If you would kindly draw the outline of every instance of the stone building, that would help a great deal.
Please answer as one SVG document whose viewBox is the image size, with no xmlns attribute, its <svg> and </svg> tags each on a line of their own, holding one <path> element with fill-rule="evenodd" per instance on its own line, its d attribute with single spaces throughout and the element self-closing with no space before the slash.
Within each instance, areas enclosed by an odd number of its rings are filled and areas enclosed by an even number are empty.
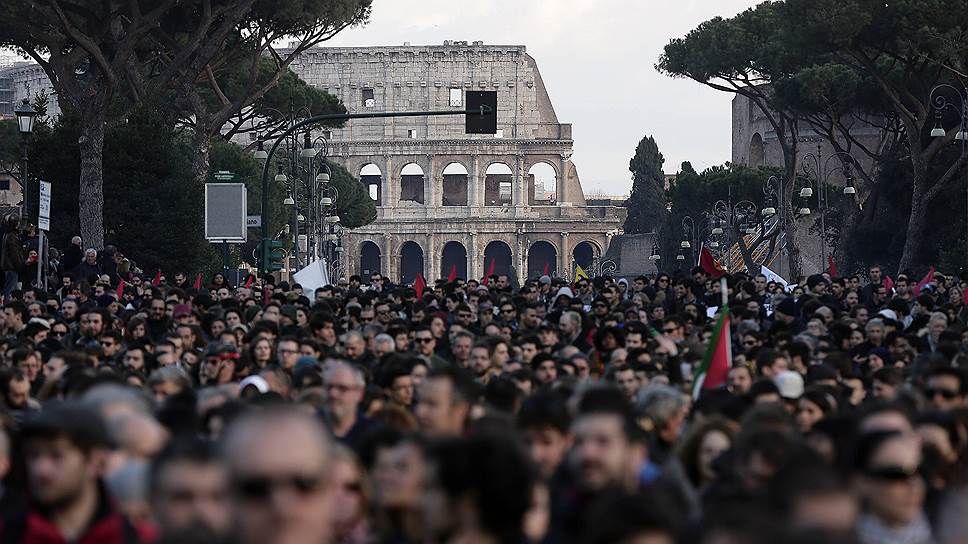
<svg viewBox="0 0 968 544">
<path fill-rule="evenodd" d="M 57 94 L 52 83 L 45 72 L 38 64 L 31 62 L 19 62 L 0 67 L 0 117 L 9 117 L 13 115 L 14 106 L 22 101 L 25 97 L 32 101 L 38 95 L 43 94 L 47 95 L 47 115 L 52 118 L 60 117 L 61 111 L 57 99 Z"/>
<path fill-rule="evenodd" d="M 779 145 L 776 133 L 766 116 L 758 106 L 745 96 L 737 95 L 732 100 L 732 144 L 731 163 L 754 167 L 761 166 L 783 167 L 784 163 L 782 150 Z M 830 182 L 843 185 L 846 181 L 841 169 L 837 167 L 838 159 L 831 159 L 836 150 L 805 122 L 801 122 L 798 132 L 798 137 L 800 141 L 797 171 L 802 172 L 804 157 L 808 154 L 819 156 L 822 162 L 826 164 Z M 870 149 L 877 150 L 881 143 L 883 131 L 860 116 L 855 116 L 851 122 L 850 130 L 851 136 Z M 864 170 L 869 172 L 872 164 L 870 157 L 861 151 L 857 150 L 850 155 Z M 811 172 L 816 171 L 815 167 L 811 165 Z"/>
<path fill-rule="evenodd" d="M 349 120 L 344 129 L 319 131 L 328 141 L 329 157 L 360 178 L 377 204 L 378 216 L 373 224 L 343 233 L 343 269 L 349 274 L 368 274 L 379 271 L 396 281 L 411 282 L 419 271 L 430 281 L 455 271 L 463 278 L 480 278 L 488 272 L 517 274 L 519 280 L 544 274 L 570 276 L 576 263 L 592 271 L 624 221 L 624 207 L 587 205 L 576 168 L 571 159 L 573 147 L 571 125 L 559 122 L 535 61 L 523 47 L 447 41 L 441 46 L 318 48 L 303 53 L 292 68 L 305 81 L 340 98 L 349 111 L 463 110 L 466 90 L 496 90 L 498 94 L 498 132 L 494 135 L 465 135 L 463 115 Z"/>
</svg>

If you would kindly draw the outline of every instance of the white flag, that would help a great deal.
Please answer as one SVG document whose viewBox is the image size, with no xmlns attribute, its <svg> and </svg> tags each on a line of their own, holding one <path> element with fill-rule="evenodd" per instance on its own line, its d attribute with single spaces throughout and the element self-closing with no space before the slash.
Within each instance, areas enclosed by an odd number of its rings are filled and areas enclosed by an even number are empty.
<svg viewBox="0 0 968 544">
<path fill-rule="evenodd" d="M 330 283 L 327 264 L 325 259 L 320 259 L 313 262 L 293 275 L 293 279 L 302 286 L 305 294 L 313 301 L 315 289 L 331 284 Z"/>
<path fill-rule="evenodd" d="M 788 282 L 779 275 L 767 267 L 765 266 L 761 266 L 761 272 L 766 278 L 768 282 L 773 281 L 778 283 L 782 285 L 784 291 L 788 291 Z"/>
</svg>

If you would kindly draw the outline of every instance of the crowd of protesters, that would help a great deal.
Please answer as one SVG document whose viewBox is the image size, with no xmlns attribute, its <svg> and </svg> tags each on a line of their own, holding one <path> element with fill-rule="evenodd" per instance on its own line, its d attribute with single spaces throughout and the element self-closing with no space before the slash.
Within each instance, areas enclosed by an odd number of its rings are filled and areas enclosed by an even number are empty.
<svg viewBox="0 0 968 544">
<path fill-rule="evenodd" d="M 900 274 L 887 283 L 877 266 L 862 278 L 816 275 L 788 291 L 761 275 L 727 275 L 732 345 L 728 383 L 693 396 L 692 381 L 710 340 L 721 286 L 702 270 L 631 279 L 583 278 L 571 281 L 543 276 L 517 286 L 514 278 L 500 273 L 480 281 L 440 280 L 421 290 L 393 284 L 381 274 L 349 278 L 306 294 L 301 287 L 263 276 L 233 287 L 220 273 L 199 290 L 184 271 L 148 278 L 117 269 L 117 261 L 71 245 L 55 288 L 9 288 L 0 321 L 0 542 L 305 542 L 309 543 L 424 542 L 753 543 L 768 542 L 953 543 L 968 540 L 965 458 L 968 447 L 968 334 L 962 284 L 939 273 L 923 286 Z"/>
</svg>

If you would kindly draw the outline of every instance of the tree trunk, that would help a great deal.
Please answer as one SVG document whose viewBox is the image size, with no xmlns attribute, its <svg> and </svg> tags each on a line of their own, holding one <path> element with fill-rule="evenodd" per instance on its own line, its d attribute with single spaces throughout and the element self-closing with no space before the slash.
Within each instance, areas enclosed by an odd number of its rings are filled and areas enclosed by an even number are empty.
<svg viewBox="0 0 968 544">
<path fill-rule="evenodd" d="M 80 155 L 80 168 L 78 206 L 78 214 L 81 236 L 86 246 L 100 249 L 104 247 L 104 220 L 103 216 L 104 202 L 103 179 L 103 150 L 105 130 L 105 106 L 102 101 L 95 99 L 81 107 L 81 125 L 78 143 Z"/>
<path fill-rule="evenodd" d="M 912 199 L 911 211 L 906 231 L 906 237 L 902 254 L 898 269 L 898 273 L 910 270 L 915 263 L 922 250 L 922 244 L 926 227 L 927 204 L 924 200 L 922 191 L 919 183 L 915 180 L 914 187 L 914 196 Z"/>
<path fill-rule="evenodd" d="M 196 124 L 192 145 L 193 149 L 192 166 L 192 170 L 193 176 L 198 186 L 203 186 L 208 180 L 210 165 L 211 141 L 208 132 L 207 127 L 203 125 L 199 119 Z"/>
</svg>

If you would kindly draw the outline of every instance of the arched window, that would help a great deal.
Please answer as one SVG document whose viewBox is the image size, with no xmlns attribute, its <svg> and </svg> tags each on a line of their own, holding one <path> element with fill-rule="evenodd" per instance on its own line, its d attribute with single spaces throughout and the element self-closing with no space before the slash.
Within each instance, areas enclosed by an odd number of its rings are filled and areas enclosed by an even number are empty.
<svg viewBox="0 0 968 544">
<path fill-rule="evenodd" d="M 511 248 L 504 241 L 492 241 L 485 246 L 484 257 L 484 272 L 485 276 L 493 274 L 496 275 L 511 275 L 512 259 Z"/>
<path fill-rule="evenodd" d="M 401 173 L 401 187 L 400 202 L 409 201 L 424 204 L 424 173 L 421 167 L 415 163 L 409 163 L 402 168 Z"/>
<path fill-rule="evenodd" d="M 372 241 L 366 240 L 360 246 L 360 275 L 367 277 L 370 275 L 381 271 L 381 253 L 378 245 Z"/>
<path fill-rule="evenodd" d="M 753 167 L 763 166 L 765 163 L 765 152 L 763 139 L 759 133 L 755 133 L 751 139 L 749 153 L 748 166 Z"/>
<path fill-rule="evenodd" d="M 409 241 L 401 245 L 400 258 L 400 280 L 401 284 L 409 285 L 413 283 L 418 273 L 423 274 L 424 268 L 424 253 L 421 247 L 415 242 Z"/>
<path fill-rule="evenodd" d="M 528 190 L 529 204 L 546 205 L 551 205 L 556 202 L 557 180 L 557 172 L 550 164 L 543 162 L 539 162 L 531 167 L 528 172 Z"/>
<path fill-rule="evenodd" d="M 452 276 L 456 278 L 467 279 L 467 254 L 466 249 L 460 242 L 450 241 L 444 245 L 442 250 L 441 265 L 441 275 L 445 278 L 449 278 Z"/>
<path fill-rule="evenodd" d="M 443 189 L 442 200 L 442 206 L 466 206 L 468 203 L 468 173 L 466 168 L 461 164 L 456 162 L 452 162 L 445 167 L 442 174 L 443 181 L 442 186 Z"/>
<path fill-rule="evenodd" d="M 597 258 L 597 249 L 591 242 L 583 241 L 576 245 L 573 250 L 572 256 L 574 263 L 582 268 L 589 276 L 593 275 L 593 270 L 596 258 Z"/>
<path fill-rule="evenodd" d="M 548 242 L 544 241 L 537 241 L 532 244 L 528 253 L 528 278 L 536 278 L 543 275 L 554 276 L 557 274 L 557 252 L 554 246 Z"/>
<path fill-rule="evenodd" d="M 359 175 L 360 181 L 366 188 L 370 199 L 380 204 L 382 195 L 383 173 L 376 164 L 368 163 L 361 168 Z"/>
<path fill-rule="evenodd" d="M 507 206 L 512 204 L 513 176 L 511 168 L 507 165 L 503 163 L 494 163 L 489 165 L 485 173 L 485 179 L 484 206 Z"/>
</svg>

